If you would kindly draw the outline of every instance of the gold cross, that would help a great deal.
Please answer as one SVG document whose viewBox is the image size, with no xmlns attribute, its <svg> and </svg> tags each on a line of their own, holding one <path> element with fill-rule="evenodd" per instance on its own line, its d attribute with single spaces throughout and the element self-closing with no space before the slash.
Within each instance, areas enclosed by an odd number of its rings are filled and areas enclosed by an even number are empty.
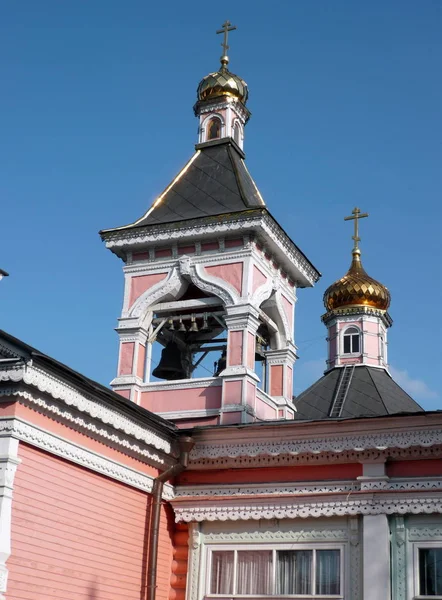
<svg viewBox="0 0 442 600">
<path fill-rule="evenodd" d="M 230 22 L 228 21 L 224 21 L 226 22 L 222 25 L 222 29 L 216 31 L 217 34 L 224 34 L 224 38 L 222 43 L 220 44 L 223 48 L 223 58 L 227 57 L 227 51 L 229 50 L 228 41 L 228 31 L 232 31 L 237 29 L 236 26 L 232 26 Z"/>
<path fill-rule="evenodd" d="M 370 215 L 367 213 L 361 213 L 359 208 L 355 207 L 351 214 L 354 216 L 348 216 L 343 219 L 346 220 L 354 220 L 354 236 L 351 237 L 354 241 L 354 250 L 357 250 L 359 248 L 358 243 L 360 240 L 358 233 L 358 220 L 362 218 L 368 217 Z"/>
</svg>

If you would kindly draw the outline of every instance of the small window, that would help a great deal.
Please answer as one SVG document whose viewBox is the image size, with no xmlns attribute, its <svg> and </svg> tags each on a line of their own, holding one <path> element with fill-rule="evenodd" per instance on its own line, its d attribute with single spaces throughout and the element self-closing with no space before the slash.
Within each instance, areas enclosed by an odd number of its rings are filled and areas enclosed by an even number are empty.
<svg viewBox="0 0 442 600">
<path fill-rule="evenodd" d="M 238 123 L 235 123 L 234 130 L 234 140 L 239 146 L 240 144 L 240 127 Z"/>
<path fill-rule="evenodd" d="M 218 118 L 214 118 L 212 119 L 211 119 L 208 125 L 208 131 L 207 140 L 212 140 L 220 138 L 221 132 L 221 123 L 219 119 Z"/>
<path fill-rule="evenodd" d="M 442 595 L 442 548 L 419 548 L 418 554 L 419 566 L 419 597 L 425 598 L 429 598 Z"/>
<path fill-rule="evenodd" d="M 354 354 L 360 352 L 360 335 L 358 329 L 354 327 L 349 327 L 345 332 L 343 336 L 343 348 L 344 354 Z"/>
</svg>

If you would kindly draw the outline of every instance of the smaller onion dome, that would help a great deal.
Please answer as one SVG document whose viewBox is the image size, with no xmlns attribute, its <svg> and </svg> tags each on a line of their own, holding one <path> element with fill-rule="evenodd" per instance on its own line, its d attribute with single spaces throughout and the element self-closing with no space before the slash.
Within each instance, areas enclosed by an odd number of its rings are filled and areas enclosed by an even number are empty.
<svg viewBox="0 0 442 600">
<path fill-rule="evenodd" d="M 222 61 L 222 65 L 219 71 L 206 75 L 201 81 L 198 86 L 197 93 L 198 100 L 200 101 L 223 96 L 231 96 L 239 99 L 245 105 L 248 98 L 248 88 L 246 82 L 238 76 L 230 72 L 227 68 L 228 57 L 223 57 Z"/>
<path fill-rule="evenodd" d="M 354 248 L 352 253 L 353 257 L 351 265 L 346 275 L 328 287 L 324 294 L 323 302 L 328 312 L 342 307 L 353 306 L 364 306 L 371 307 L 382 310 L 387 310 L 390 304 L 390 294 L 387 288 L 382 284 L 369 276 L 365 271 L 361 262 L 359 248 Z"/>
</svg>

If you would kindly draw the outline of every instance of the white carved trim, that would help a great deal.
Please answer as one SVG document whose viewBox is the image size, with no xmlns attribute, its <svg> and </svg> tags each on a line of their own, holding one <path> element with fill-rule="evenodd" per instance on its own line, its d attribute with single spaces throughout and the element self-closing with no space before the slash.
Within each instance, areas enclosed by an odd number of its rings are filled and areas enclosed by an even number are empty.
<svg viewBox="0 0 442 600">
<path fill-rule="evenodd" d="M 21 462 L 18 456 L 18 440 L 14 439 L 11 435 L 6 435 L 0 438 L 0 600 L 5 600 L 3 593 L 7 592 L 8 569 L 6 564 L 11 552 L 11 525 L 13 489 L 14 479 L 17 467 Z"/>
<path fill-rule="evenodd" d="M 143 473 L 74 443 L 38 427 L 22 419 L 0 418 L 0 436 L 11 435 L 22 441 L 94 471 L 138 489 L 148 492 L 152 491 L 154 478 L 150 475 Z M 174 496 L 173 487 L 169 484 L 164 484 L 164 499 L 171 500 Z"/>
<path fill-rule="evenodd" d="M 105 425 L 98 426 L 92 419 L 73 413 L 73 411 L 66 408 L 61 408 L 59 404 L 55 401 L 51 402 L 40 396 L 34 395 L 26 391 L 8 390 L 0 390 L 0 396 L 11 396 L 18 397 L 19 402 L 23 402 L 33 404 L 43 410 L 44 413 L 48 413 L 57 417 L 61 420 L 74 424 L 76 430 L 85 432 L 87 435 L 92 434 L 106 441 L 107 443 L 123 452 L 128 451 L 156 464 L 156 465 L 164 467 L 165 463 L 164 457 L 152 451 L 148 448 L 135 442 L 121 432 L 117 432 L 112 428 Z"/>
<path fill-rule="evenodd" d="M 174 267 L 168 274 L 166 278 L 151 287 L 142 294 L 134 303 L 130 309 L 129 316 L 139 318 L 144 316 L 150 306 L 158 302 L 162 299 L 170 296 L 175 299 L 184 293 L 188 286 L 188 283 L 181 277 L 177 267 Z"/>
<path fill-rule="evenodd" d="M 139 425 L 136 421 L 109 407 L 87 395 L 79 393 L 75 388 L 35 367 L 28 365 L 0 371 L 0 381 L 24 382 L 29 385 L 34 386 L 41 392 L 48 393 L 54 398 L 62 401 L 69 405 L 114 428 L 151 446 L 168 454 L 172 453 L 171 443 L 146 426 Z"/>
<path fill-rule="evenodd" d="M 235 521 L 269 519 L 276 519 L 365 515 L 394 514 L 421 514 L 442 513 L 442 493 L 429 495 L 422 491 L 419 495 L 407 496 L 403 495 L 386 497 L 382 494 L 374 495 L 364 495 L 356 498 L 349 493 L 344 498 L 332 497 L 327 499 L 316 496 L 311 498 L 279 498 L 272 501 L 259 502 L 253 499 L 246 503 L 235 501 L 228 502 L 224 499 L 218 503 L 213 503 L 206 505 L 199 499 L 197 503 L 179 500 L 173 501 L 174 508 L 177 522 L 182 521 Z"/>
<path fill-rule="evenodd" d="M 211 387 L 217 387 L 222 385 L 222 380 L 217 377 L 203 377 L 205 378 L 200 378 L 177 380 L 139 384 L 140 391 L 164 391 L 175 390 L 192 389 L 204 387 L 204 388 Z"/>
<path fill-rule="evenodd" d="M 389 448 L 409 448 L 413 446 L 430 446 L 442 443 L 442 429 L 437 428 L 433 429 L 406 430 L 393 432 L 386 431 L 377 433 L 373 432 L 350 434 L 343 436 L 337 436 L 330 433 L 308 439 L 302 439 L 295 428 L 300 424 L 293 423 L 292 439 L 279 441 L 267 440 L 243 443 L 237 443 L 230 434 L 229 442 L 219 444 L 200 442 L 196 444 L 191 454 L 191 459 L 195 461 L 205 458 L 237 457 L 244 456 L 255 457 L 261 455 L 267 455 L 276 456 L 284 454 L 290 454 L 295 455 L 309 453 L 335 452 L 339 453 L 347 450 L 362 451 L 370 449 L 385 450 Z M 262 440 L 264 432 L 259 438 Z"/>
</svg>

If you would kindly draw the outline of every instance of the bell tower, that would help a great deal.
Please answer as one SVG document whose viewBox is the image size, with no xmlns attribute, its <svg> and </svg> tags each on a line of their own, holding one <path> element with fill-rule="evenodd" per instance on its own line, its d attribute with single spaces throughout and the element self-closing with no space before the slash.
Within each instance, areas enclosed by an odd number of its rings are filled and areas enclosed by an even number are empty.
<svg viewBox="0 0 442 600">
<path fill-rule="evenodd" d="M 294 320 L 297 289 L 312 286 L 319 278 L 319 273 L 273 218 L 246 167 L 241 136 L 235 139 L 235 123 L 243 129 L 250 115 L 246 107 L 247 84 L 227 70 L 227 33 L 232 30 L 230 23 L 224 23 L 222 31 L 224 39 L 220 70 L 205 77 L 198 86 L 195 111 L 200 123 L 200 140 L 192 157 L 141 218 L 131 224 L 100 232 L 107 247 L 124 262 L 125 288 L 123 306 L 117 329 L 120 345 L 117 376 L 112 382 L 113 389 L 134 402 L 184 427 L 196 425 L 242 423 L 258 420 L 291 419 L 296 411 L 292 402 L 293 368 L 296 358 Z M 218 137 L 210 132 L 210 119 L 220 119 Z"/>
</svg>

